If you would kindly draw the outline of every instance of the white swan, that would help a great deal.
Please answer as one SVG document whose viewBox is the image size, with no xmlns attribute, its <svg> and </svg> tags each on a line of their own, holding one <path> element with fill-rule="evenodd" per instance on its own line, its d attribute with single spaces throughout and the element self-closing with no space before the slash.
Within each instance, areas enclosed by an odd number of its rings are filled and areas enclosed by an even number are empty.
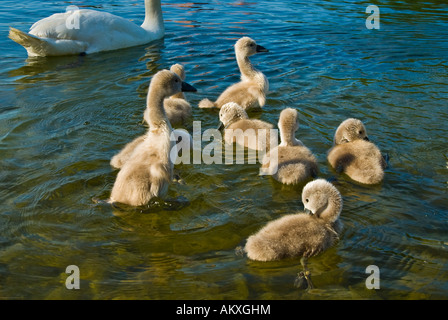
<svg viewBox="0 0 448 320">
<path fill-rule="evenodd" d="M 145 0 L 145 21 L 139 26 L 124 18 L 105 12 L 86 9 L 56 13 L 33 24 L 28 34 L 12 27 L 10 27 L 9 38 L 23 46 L 27 51 L 29 56 L 56 56 L 107 51 L 140 45 L 162 38 L 164 34 L 164 25 L 160 0 Z"/>
</svg>

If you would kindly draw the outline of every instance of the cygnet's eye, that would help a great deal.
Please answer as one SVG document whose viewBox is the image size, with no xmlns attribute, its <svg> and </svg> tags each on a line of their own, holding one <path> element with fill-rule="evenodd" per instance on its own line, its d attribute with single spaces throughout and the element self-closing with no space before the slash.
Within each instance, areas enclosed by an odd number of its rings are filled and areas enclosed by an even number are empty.
<svg viewBox="0 0 448 320">
<path fill-rule="evenodd" d="M 360 132 L 359 130 L 359 134 L 362 135 L 363 133 L 362 129 Z"/>
<path fill-rule="evenodd" d="M 309 199 L 305 199 L 305 202 L 308 203 L 309 201 Z"/>
</svg>

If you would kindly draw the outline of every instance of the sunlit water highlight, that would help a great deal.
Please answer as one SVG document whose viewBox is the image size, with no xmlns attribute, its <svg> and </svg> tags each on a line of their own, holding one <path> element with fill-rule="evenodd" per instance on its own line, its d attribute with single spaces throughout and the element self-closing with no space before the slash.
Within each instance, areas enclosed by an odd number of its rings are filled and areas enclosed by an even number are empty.
<svg viewBox="0 0 448 320">
<path fill-rule="evenodd" d="M 442 1 L 377 1 L 381 14 L 381 30 L 368 30 L 365 26 L 365 5 L 355 1 L 254 1 L 248 2 L 214 1 L 189 4 L 163 0 L 166 34 L 165 39 L 143 46 L 88 56 L 28 59 L 24 49 L 7 38 L 9 25 L 25 31 L 36 21 L 53 13 L 65 11 L 67 3 L 62 1 L 46 2 L 31 0 L 25 2 L 1 1 L 0 8 L 1 77 L 0 112 L 1 209 L 0 214 L 0 299 L 265 299 L 435 299 L 448 297 L 448 188 L 447 112 L 448 92 L 448 43 L 446 39 L 448 8 Z M 259 165 L 228 165 L 182 164 L 175 167 L 184 182 L 171 185 L 167 202 L 153 202 L 150 208 L 114 208 L 91 199 L 107 199 L 117 173 L 109 166 L 109 160 L 126 143 L 146 131 L 142 119 L 148 83 L 154 73 L 175 63 L 184 63 L 188 81 L 199 90 L 187 96 L 193 107 L 193 120 L 201 121 L 203 130 L 219 126 L 217 111 L 197 109 L 197 104 L 204 97 L 215 98 L 230 84 L 239 80 L 233 47 L 236 40 L 246 34 L 271 51 L 253 56 L 251 61 L 269 78 L 270 90 L 263 112 L 252 112 L 250 116 L 276 124 L 281 110 L 286 107 L 298 108 L 300 115 L 300 127 L 297 135 L 318 157 L 322 177 L 332 180 L 343 195 L 344 207 L 341 218 L 345 228 L 337 245 L 308 262 L 316 289 L 309 291 L 298 290 L 292 285 L 300 264 L 294 259 L 266 263 L 254 262 L 235 254 L 235 248 L 244 244 L 246 238 L 271 220 L 302 209 L 300 198 L 302 186 L 286 187 L 258 174 Z M 348 116 L 364 120 L 370 137 L 389 158 L 385 181 L 380 186 L 361 186 L 332 171 L 326 161 L 326 153 L 331 146 L 334 130 Z M 69 4 L 98 8 L 130 19 L 140 24 L 143 18 L 143 1 L 76 1 Z M 81 290 L 67 290 L 65 267 L 75 264 L 80 268 Z M 367 290 L 365 268 L 376 264 L 381 272 L 381 289 Z M 185 128 L 192 131 L 191 122 Z"/>
</svg>

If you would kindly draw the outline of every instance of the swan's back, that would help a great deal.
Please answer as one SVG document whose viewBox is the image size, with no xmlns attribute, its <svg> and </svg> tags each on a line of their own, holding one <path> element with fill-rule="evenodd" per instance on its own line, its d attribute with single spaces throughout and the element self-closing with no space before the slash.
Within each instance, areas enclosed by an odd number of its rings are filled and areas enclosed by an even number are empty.
<svg viewBox="0 0 448 320">
<path fill-rule="evenodd" d="M 109 13 L 86 9 L 83 9 L 79 11 L 79 29 L 73 28 L 67 28 L 66 22 L 72 12 L 62 13 L 55 14 L 37 22 L 31 27 L 30 34 L 40 37 L 56 39 L 67 39 L 86 42 L 92 44 L 87 50 L 90 53 L 109 50 L 113 50 L 121 48 L 145 43 L 147 38 L 145 30 L 126 19 Z"/>
<path fill-rule="evenodd" d="M 34 23 L 30 29 L 30 34 L 41 38 L 47 38 L 57 40 L 66 40 L 81 41 L 90 44 L 85 53 L 91 53 L 118 49 L 143 44 L 163 37 L 164 33 L 164 29 L 162 25 L 149 32 L 136 24 L 124 18 L 105 12 L 87 9 L 76 10 L 63 13 L 57 13 Z M 71 29 L 70 24 L 68 19 L 76 19 L 79 21 L 79 28 L 75 23 Z M 69 28 L 66 27 L 69 23 Z"/>
</svg>

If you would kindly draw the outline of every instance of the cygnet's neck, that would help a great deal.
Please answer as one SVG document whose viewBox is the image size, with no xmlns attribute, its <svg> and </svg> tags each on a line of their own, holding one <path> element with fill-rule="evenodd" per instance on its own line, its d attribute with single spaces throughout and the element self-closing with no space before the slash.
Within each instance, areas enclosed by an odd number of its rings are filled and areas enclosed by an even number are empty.
<svg viewBox="0 0 448 320">
<path fill-rule="evenodd" d="M 236 57 L 238 65 L 240 70 L 241 76 L 241 80 L 244 81 L 256 81 L 262 90 L 264 90 L 267 85 L 267 80 L 263 73 L 258 70 L 254 68 L 248 56 L 240 52 L 236 51 Z"/>
<path fill-rule="evenodd" d="M 301 141 L 295 138 L 295 130 L 292 129 L 294 128 L 286 128 L 282 125 L 280 125 L 280 135 L 281 141 L 280 146 L 302 146 L 303 144 Z"/>
<path fill-rule="evenodd" d="M 238 121 L 242 120 L 247 119 L 249 118 L 247 114 L 247 113 L 244 112 L 244 114 L 240 114 L 236 115 L 231 119 L 227 120 L 224 124 L 226 128 L 228 127 L 232 124 Z"/>
<path fill-rule="evenodd" d="M 163 104 L 165 97 L 158 88 L 150 85 L 148 92 L 147 101 L 147 118 L 148 123 L 151 132 L 160 128 L 164 128 L 168 127 L 171 132 L 171 126 L 169 121 L 166 116 Z"/>
<path fill-rule="evenodd" d="M 341 195 L 335 192 L 331 192 L 331 193 L 328 198 L 327 206 L 316 212 L 316 216 L 317 216 L 325 222 L 330 224 L 335 222 L 338 218 L 342 210 L 342 200 Z"/>
<path fill-rule="evenodd" d="M 333 142 L 334 145 L 338 145 L 343 143 L 350 142 L 344 136 L 344 128 L 339 127 L 336 132 L 334 137 Z"/>
<path fill-rule="evenodd" d="M 145 0 L 145 19 L 141 27 L 147 31 L 156 32 L 160 33 L 160 32 L 164 33 L 164 24 L 162 11 L 161 6 L 161 0 Z"/>
<path fill-rule="evenodd" d="M 173 99 L 175 98 L 182 99 L 186 100 L 186 98 L 183 92 L 179 92 L 179 93 L 173 95 L 169 98 L 173 98 Z"/>
</svg>

